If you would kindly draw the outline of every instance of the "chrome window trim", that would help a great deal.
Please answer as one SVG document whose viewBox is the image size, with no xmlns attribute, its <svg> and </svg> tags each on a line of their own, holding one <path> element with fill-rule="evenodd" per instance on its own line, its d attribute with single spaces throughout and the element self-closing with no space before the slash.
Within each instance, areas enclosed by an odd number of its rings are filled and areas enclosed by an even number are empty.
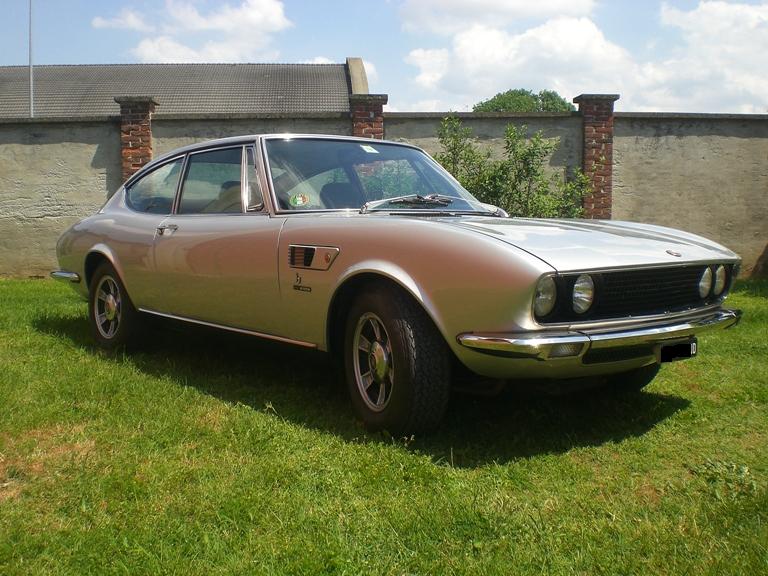
<svg viewBox="0 0 768 576">
<path fill-rule="evenodd" d="M 243 195 L 242 199 L 243 211 L 246 214 L 262 214 L 269 213 L 268 205 L 266 201 L 259 168 L 260 169 L 258 155 L 255 146 L 246 144 L 243 148 L 243 164 L 242 183 Z M 248 155 L 250 151 L 253 155 L 255 179 L 259 187 L 259 192 L 261 193 L 262 207 L 258 210 L 248 210 L 250 195 L 249 158 Z"/>
<path fill-rule="evenodd" d="M 179 217 L 194 216 L 220 216 L 224 215 L 237 216 L 245 214 L 243 199 L 243 176 L 245 153 L 245 144 L 236 144 L 219 147 L 213 146 L 199 150 L 191 151 L 185 154 L 184 164 L 182 168 L 182 175 L 177 186 L 176 200 L 173 206 L 173 210 L 172 214 Z M 241 213 L 235 213 L 216 212 L 206 213 L 194 213 L 184 214 L 178 212 L 182 196 L 183 188 L 183 184 L 186 179 L 189 167 L 190 157 L 195 155 L 232 149 L 241 148 L 241 172 L 240 176 L 241 192 Z"/>
</svg>

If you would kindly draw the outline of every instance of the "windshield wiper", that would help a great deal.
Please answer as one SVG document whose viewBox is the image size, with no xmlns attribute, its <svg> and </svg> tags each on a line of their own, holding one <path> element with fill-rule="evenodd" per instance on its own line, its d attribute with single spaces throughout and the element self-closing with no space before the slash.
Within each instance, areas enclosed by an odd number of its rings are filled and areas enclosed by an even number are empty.
<svg viewBox="0 0 768 576">
<path fill-rule="evenodd" d="M 437 194 L 431 194 L 423 196 L 418 194 L 413 194 L 367 202 L 361 207 L 360 212 L 365 213 L 372 209 L 387 205 L 399 205 L 416 206 L 420 205 L 443 206 L 449 205 L 454 202 L 454 198 Z"/>
</svg>

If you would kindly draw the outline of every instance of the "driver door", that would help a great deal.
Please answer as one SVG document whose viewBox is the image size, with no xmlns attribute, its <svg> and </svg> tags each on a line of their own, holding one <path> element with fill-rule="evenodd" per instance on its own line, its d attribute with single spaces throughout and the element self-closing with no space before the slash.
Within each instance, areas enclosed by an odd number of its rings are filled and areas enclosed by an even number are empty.
<svg viewBox="0 0 768 576">
<path fill-rule="evenodd" d="M 277 245 L 283 218 L 271 218 L 263 207 L 252 147 L 237 146 L 203 151 L 191 154 L 188 159 L 175 212 L 159 225 L 154 245 L 156 271 L 163 293 L 159 300 L 160 312 L 180 317 L 236 328 L 269 333 L 274 333 L 280 306 L 279 286 L 277 276 Z"/>
</svg>

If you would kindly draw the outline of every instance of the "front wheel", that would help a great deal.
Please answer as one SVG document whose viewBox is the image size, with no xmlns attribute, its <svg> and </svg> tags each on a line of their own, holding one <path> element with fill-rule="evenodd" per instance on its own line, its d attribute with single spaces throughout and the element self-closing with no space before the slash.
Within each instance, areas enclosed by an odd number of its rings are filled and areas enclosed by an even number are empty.
<svg viewBox="0 0 768 576">
<path fill-rule="evenodd" d="M 450 370 L 449 351 L 441 335 L 425 312 L 409 295 L 393 287 L 374 285 L 360 295 L 350 309 L 346 324 L 344 355 L 346 379 L 355 411 L 370 430 L 384 429 L 395 435 L 406 435 L 431 429 L 437 426 L 444 415 L 450 394 Z"/>
<path fill-rule="evenodd" d="M 110 263 L 104 262 L 98 266 L 91 279 L 89 291 L 89 318 L 92 334 L 99 347 L 110 350 L 128 346 L 135 342 L 139 329 L 140 320 L 139 313 L 134 307 L 118 274 Z"/>
</svg>

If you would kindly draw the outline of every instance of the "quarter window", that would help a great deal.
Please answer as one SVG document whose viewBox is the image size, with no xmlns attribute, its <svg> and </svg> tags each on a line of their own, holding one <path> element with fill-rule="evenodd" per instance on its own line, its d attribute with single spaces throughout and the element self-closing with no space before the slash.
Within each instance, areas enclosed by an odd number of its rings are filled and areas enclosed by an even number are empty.
<svg viewBox="0 0 768 576">
<path fill-rule="evenodd" d="M 170 214 L 176 192 L 182 165 L 182 159 L 178 159 L 161 166 L 138 180 L 129 187 L 126 194 L 126 200 L 129 207 L 140 212 L 159 214 Z"/>
<path fill-rule="evenodd" d="M 194 154 L 189 156 L 188 165 L 183 184 L 179 209 L 179 213 L 184 214 L 215 213 L 242 213 L 241 170 L 243 149 L 239 147 Z"/>
<path fill-rule="evenodd" d="M 248 168 L 247 172 L 248 192 L 248 196 L 247 209 L 253 211 L 262 210 L 264 201 L 261 187 L 256 169 L 255 162 L 254 149 L 249 147 L 247 150 L 247 164 Z"/>
</svg>

